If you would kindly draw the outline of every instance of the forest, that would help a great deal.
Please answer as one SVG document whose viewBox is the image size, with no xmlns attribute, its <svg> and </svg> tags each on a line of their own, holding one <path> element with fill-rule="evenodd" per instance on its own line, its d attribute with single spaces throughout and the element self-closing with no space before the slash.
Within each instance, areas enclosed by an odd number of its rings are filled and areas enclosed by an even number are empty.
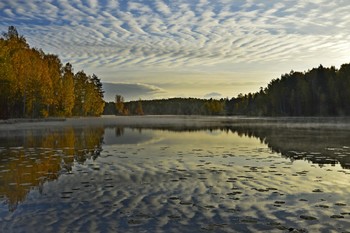
<svg viewBox="0 0 350 233">
<path fill-rule="evenodd" d="M 317 68 L 314 68 L 305 72 L 292 72 L 282 75 L 280 78 L 272 80 L 265 89 L 261 88 L 259 92 L 240 95 L 236 98 L 226 100 L 227 115 L 243 115 L 266 116 L 350 116 L 350 64 L 342 64 L 339 70 L 334 67 L 326 68 L 321 65 Z"/>
<path fill-rule="evenodd" d="M 292 71 L 283 75 L 279 79 L 274 79 L 268 84 L 266 88 L 260 88 L 259 92 L 244 94 L 240 94 L 235 98 L 223 98 L 219 100 L 211 99 L 177 98 L 155 100 L 144 100 L 124 102 L 122 97 L 119 95 L 115 102 L 106 103 L 105 114 L 113 114 L 126 115 L 130 114 L 165 115 L 171 114 L 178 115 L 234 115 L 257 116 L 350 116 L 350 64 L 342 64 L 339 70 L 334 67 L 326 68 L 321 65 L 317 68 L 312 69 L 304 72 L 296 72 Z"/>
<path fill-rule="evenodd" d="M 14 26 L 10 26 L 0 39 L 0 119 L 14 118 L 55 117 L 86 116 L 98 116 L 102 114 L 104 109 L 104 105 L 102 84 L 99 78 L 94 74 L 91 76 L 82 71 L 74 73 L 72 65 L 69 63 L 63 65 L 57 55 L 49 54 L 44 53 L 41 49 L 31 48 L 24 37 L 18 34 L 17 30 Z"/>
<path fill-rule="evenodd" d="M 123 97 L 118 95 L 117 94 L 115 102 L 106 103 L 105 108 L 104 115 L 111 115 L 113 114 L 118 115 L 183 115 L 224 115 L 225 113 L 224 109 L 225 105 L 225 101 L 221 100 L 210 99 L 210 100 L 205 99 L 191 98 L 173 98 L 167 99 L 147 100 L 143 100 L 124 102 Z"/>
</svg>

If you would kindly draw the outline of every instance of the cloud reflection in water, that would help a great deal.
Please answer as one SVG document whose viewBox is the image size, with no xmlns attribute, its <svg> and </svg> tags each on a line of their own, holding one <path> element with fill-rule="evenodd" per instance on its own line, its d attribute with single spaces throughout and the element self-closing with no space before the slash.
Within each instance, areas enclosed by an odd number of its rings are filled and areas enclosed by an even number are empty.
<svg viewBox="0 0 350 233">
<path fill-rule="evenodd" d="M 251 231 L 266 230 L 272 231 L 294 229 L 307 229 L 311 231 L 342 230 L 349 228 L 349 198 L 347 194 L 350 172 L 337 165 L 326 165 L 320 166 L 303 161 L 281 157 L 277 150 L 283 153 L 291 149 L 295 152 L 322 157 L 317 152 L 323 153 L 322 147 L 335 148 L 329 156 L 337 156 L 341 148 L 343 156 L 350 153 L 346 145 L 347 132 L 337 132 L 333 138 L 330 133 L 314 132 L 320 135 L 325 135 L 328 145 L 322 144 L 322 136 L 318 137 L 318 141 L 312 144 L 313 131 L 303 132 L 291 131 L 287 133 L 280 130 L 236 128 L 178 131 L 129 128 L 105 128 L 103 136 L 102 150 L 96 160 L 88 159 L 83 163 L 74 163 L 70 173 L 62 173 L 53 181 L 45 182 L 39 190 L 31 190 L 12 215 L 2 205 L 0 216 L 2 222 L 0 230 L 45 230 L 62 232 L 75 231 L 133 232 L 137 231 L 158 232 L 187 232 L 211 230 L 217 232 Z M 28 145 L 22 145 L 25 151 L 30 151 Z M 7 150 L 6 145 L 0 145 L 3 152 Z M 288 144 L 281 138 L 277 141 L 277 135 L 286 139 Z M 4 168 L 0 177 L 4 181 Z M 6 162 L 2 152 L 2 162 Z M 310 145 L 305 146 L 302 141 Z M 310 151 L 303 151 L 309 147 Z M 67 146 L 60 144 L 62 148 Z"/>
</svg>

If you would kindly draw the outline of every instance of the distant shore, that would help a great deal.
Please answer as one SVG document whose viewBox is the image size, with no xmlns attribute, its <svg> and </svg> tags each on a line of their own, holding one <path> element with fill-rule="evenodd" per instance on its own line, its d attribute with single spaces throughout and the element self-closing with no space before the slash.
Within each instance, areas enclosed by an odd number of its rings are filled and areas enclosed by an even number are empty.
<svg viewBox="0 0 350 233">
<path fill-rule="evenodd" d="M 145 116 L 113 116 L 69 118 L 26 119 L 18 119 L 0 120 L 0 131 L 38 129 L 68 127 L 111 127 L 120 126 L 124 127 L 157 128 L 165 128 L 169 127 L 184 128 L 203 128 L 226 127 L 234 126 L 237 127 L 241 126 L 252 127 L 273 127 L 296 128 L 332 129 L 343 130 L 350 130 L 350 117 L 255 117 L 233 116 L 188 116 L 166 115 L 149 115 Z"/>
</svg>

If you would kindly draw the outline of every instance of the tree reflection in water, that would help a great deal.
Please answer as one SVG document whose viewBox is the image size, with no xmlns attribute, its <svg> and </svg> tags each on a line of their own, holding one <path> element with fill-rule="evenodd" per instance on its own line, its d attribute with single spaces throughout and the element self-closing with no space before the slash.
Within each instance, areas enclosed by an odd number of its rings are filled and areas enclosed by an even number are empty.
<svg viewBox="0 0 350 233">
<path fill-rule="evenodd" d="M 265 144 L 274 152 L 280 153 L 282 157 L 288 158 L 292 161 L 299 160 L 306 160 L 318 165 L 321 167 L 326 164 L 340 164 L 343 169 L 350 169 L 350 153 L 349 144 L 350 132 L 340 130 L 334 131 L 330 130 L 312 129 L 275 128 L 257 127 L 254 128 L 238 127 L 236 128 L 231 128 L 229 131 L 236 132 L 240 135 L 259 138 L 261 142 Z"/>
<path fill-rule="evenodd" d="M 261 126 L 243 126 L 211 127 L 153 127 L 148 129 L 152 129 L 177 132 L 193 132 L 206 130 L 210 132 L 216 131 L 216 130 L 237 134 L 241 137 L 246 136 L 252 138 L 258 138 L 262 144 L 266 144 L 270 148 L 272 152 L 280 153 L 282 157 L 290 159 L 291 161 L 300 160 L 306 160 L 315 164 L 317 164 L 321 167 L 326 164 L 331 164 L 333 165 L 340 164 L 343 169 L 350 169 L 350 131 L 346 130 L 315 129 L 313 128 L 296 128 L 274 127 L 267 127 L 263 125 Z M 116 135 L 119 137 L 124 134 L 124 128 L 116 128 Z M 142 129 L 147 129 L 146 127 L 135 127 L 131 128 L 142 132 Z"/>
<path fill-rule="evenodd" d="M 83 163 L 88 159 L 96 159 L 99 155 L 102 149 L 103 136 L 104 132 L 103 128 L 69 128 L 58 131 L 46 130 L 8 132 L 0 134 L 0 159 L 1 163 L 0 184 L 0 197 L 4 197 L 8 205 L 9 211 L 14 211 L 17 207 L 19 203 L 23 202 L 31 189 L 36 188 L 42 193 L 42 187 L 45 182 L 56 180 L 62 174 L 71 172 L 74 162 Z"/>
<path fill-rule="evenodd" d="M 30 190 L 35 188 L 42 192 L 43 183 L 55 180 L 62 174 L 70 174 L 75 163 L 83 163 L 88 159 L 94 160 L 100 155 L 105 135 L 105 128 L 87 128 L 67 128 L 59 130 L 29 130 L 18 132 L 1 132 L 0 137 L 0 159 L 1 163 L 0 172 L 0 196 L 6 200 L 9 210 L 14 211 L 20 203 L 24 201 Z M 115 140 L 124 143 L 130 140 L 129 144 L 137 144 L 139 140 L 144 140 L 143 130 L 150 129 L 177 132 L 189 132 L 204 131 L 213 132 L 218 131 L 256 138 L 260 139 L 261 143 L 265 144 L 274 152 L 280 153 L 282 157 L 288 158 L 292 161 L 299 160 L 306 160 L 321 166 L 325 164 L 340 164 L 342 168 L 350 169 L 350 153 L 349 144 L 350 132 L 341 130 L 335 131 L 327 130 L 279 128 L 271 127 L 257 127 L 230 126 L 226 127 L 155 127 L 151 128 L 143 127 L 130 128 L 137 131 L 137 135 L 131 135 L 129 139 L 123 127 L 113 127 Z"/>
<path fill-rule="evenodd" d="M 317 129 L 307 128 L 295 128 L 273 127 L 267 127 L 263 125 L 261 126 L 243 126 L 211 127 L 204 128 L 202 127 L 153 127 L 150 129 L 155 129 L 167 131 L 180 132 L 193 132 L 206 130 L 212 132 L 217 130 L 229 133 L 233 133 L 238 135 L 241 137 L 245 136 L 251 138 L 258 138 L 262 144 L 266 144 L 270 148 L 272 152 L 280 153 L 282 157 L 290 159 L 291 161 L 300 160 L 306 160 L 322 167 L 323 165 L 330 164 L 334 165 L 339 164 L 345 169 L 350 169 L 350 131 L 344 130 Z M 135 127 L 134 129 L 141 131 L 148 128 L 146 127 Z M 123 134 L 124 130 L 119 128 L 118 131 L 120 136 Z"/>
</svg>

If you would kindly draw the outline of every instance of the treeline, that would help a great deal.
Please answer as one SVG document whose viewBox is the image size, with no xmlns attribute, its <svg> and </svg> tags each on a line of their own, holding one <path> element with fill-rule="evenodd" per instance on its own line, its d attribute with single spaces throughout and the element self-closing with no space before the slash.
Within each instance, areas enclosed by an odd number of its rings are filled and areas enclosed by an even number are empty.
<svg viewBox="0 0 350 233">
<path fill-rule="evenodd" d="M 145 100 L 133 101 L 124 103 L 121 97 L 114 102 L 107 103 L 104 114 L 134 115 L 136 114 L 140 115 L 144 114 L 151 115 L 237 115 L 258 116 L 346 116 L 350 115 L 350 64 L 343 64 L 338 70 L 334 67 L 326 68 L 321 65 L 317 68 L 303 72 L 291 72 L 283 75 L 279 78 L 271 81 L 266 88 L 261 88 L 257 93 L 241 94 L 235 98 L 215 100 L 211 99 L 179 98 L 156 100 Z"/>
<path fill-rule="evenodd" d="M 226 104 L 227 114 L 232 115 L 278 116 L 345 116 L 350 115 L 350 64 L 343 64 L 339 70 L 334 67 L 326 68 L 321 65 L 317 68 L 304 72 L 296 72 L 292 71 L 288 74 L 281 75 L 281 78 L 272 80 L 265 89 L 262 89 L 258 92 L 239 96 L 230 100 Z"/>
<path fill-rule="evenodd" d="M 179 115 L 225 115 L 225 100 L 206 99 L 190 98 L 172 98 L 168 99 L 148 100 L 141 100 L 137 101 L 123 102 L 123 98 L 121 96 L 117 96 L 115 102 L 106 103 L 104 114 L 109 115 L 113 114 L 116 115 Z"/>
<path fill-rule="evenodd" d="M 10 26 L 7 33 L 3 33 L 3 37 L 0 38 L 0 118 L 37 117 L 60 116 L 98 116 L 102 114 L 104 109 L 104 105 L 102 84 L 96 75 L 88 75 L 82 71 L 74 73 L 72 65 L 69 63 L 63 66 L 58 56 L 51 54 L 45 54 L 41 49 L 31 48 L 23 36 L 19 35 L 15 27 Z"/>
</svg>

